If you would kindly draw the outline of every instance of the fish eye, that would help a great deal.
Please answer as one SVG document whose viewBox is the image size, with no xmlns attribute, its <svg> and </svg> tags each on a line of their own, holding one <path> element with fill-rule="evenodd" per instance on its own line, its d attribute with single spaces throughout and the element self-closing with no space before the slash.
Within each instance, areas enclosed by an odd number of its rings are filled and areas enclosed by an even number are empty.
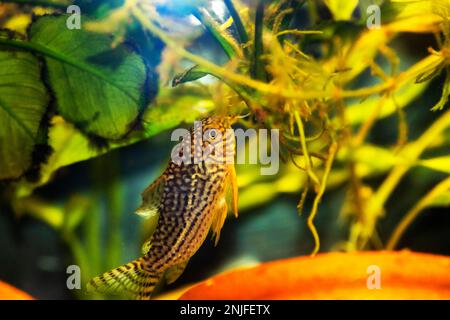
<svg viewBox="0 0 450 320">
<path fill-rule="evenodd" d="M 215 140 L 217 138 L 218 134 L 217 130 L 215 129 L 210 129 L 208 132 L 208 139 L 211 140 Z"/>
</svg>

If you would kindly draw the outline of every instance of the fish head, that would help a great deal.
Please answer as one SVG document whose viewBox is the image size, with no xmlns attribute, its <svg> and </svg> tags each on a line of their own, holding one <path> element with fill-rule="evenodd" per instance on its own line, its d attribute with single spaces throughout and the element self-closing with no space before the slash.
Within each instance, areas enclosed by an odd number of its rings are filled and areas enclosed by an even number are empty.
<svg viewBox="0 0 450 320">
<path fill-rule="evenodd" d="M 231 126 L 236 119 L 236 117 L 230 116 L 211 116 L 213 117 L 206 118 L 201 121 L 201 126 L 192 130 L 195 156 L 200 157 L 202 161 L 220 165 L 220 164 L 233 163 L 235 152 L 235 138 L 234 131 Z M 201 151 L 197 148 L 201 144 Z"/>
</svg>

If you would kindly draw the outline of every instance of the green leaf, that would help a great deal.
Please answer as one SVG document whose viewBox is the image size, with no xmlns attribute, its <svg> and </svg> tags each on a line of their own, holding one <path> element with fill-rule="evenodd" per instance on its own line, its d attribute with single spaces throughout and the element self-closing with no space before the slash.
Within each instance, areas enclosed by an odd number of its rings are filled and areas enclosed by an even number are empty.
<svg viewBox="0 0 450 320">
<path fill-rule="evenodd" d="M 175 89 L 166 89 L 161 91 L 155 101 L 143 116 L 144 130 L 135 132 L 125 139 L 118 142 L 114 142 L 110 143 L 108 148 L 104 148 L 100 149 L 95 147 L 90 143 L 89 138 L 82 134 L 73 124 L 69 123 L 59 116 L 56 116 L 51 119 L 51 125 L 49 129 L 48 142 L 51 147 L 53 152 L 47 160 L 41 167 L 39 180 L 31 183 L 23 179 L 16 185 L 16 196 L 19 198 L 28 196 L 32 193 L 34 189 L 47 183 L 58 169 L 79 162 L 91 159 L 100 156 L 113 149 L 123 147 L 153 136 L 165 130 L 170 129 L 181 124 L 182 122 L 191 123 L 206 113 L 212 110 L 214 106 L 206 92 L 196 88 L 180 87 Z"/>
<path fill-rule="evenodd" d="M 328 7 L 332 13 L 336 21 L 337 20 L 350 20 L 354 11 L 358 5 L 358 0 L 325 0 L 325 3 Z"/>
<path fill-rule="evenodd" d="M 203 115 L 213 110 L 214 104 L 209 95 L 205 91 L 200 88 L 183 86 L 173 89 L 162 89 L 150 108 L 146 112 L 143 117 L 144 128 L 146 136 L 152 136 L 164 130 L 173 128 L 184 122 L 191 123 Z"/>
<path fill-rule="evenodd" d="M 0 52 L 0 173 L 0 179 L 14 179 L 19 177 L 30 167 L 32 160 L 32 154 L 38 135 L 40 124 L 47 107 L 49 100 L 45 87 L 40 78 L 41 72 L 38 60 L 29 53 L 21 52 Z"/>
<path fill-rule="evenodd" d="M 441 156 L 443 157 L 438 157 L 430 159 L 425 160 L 421 160 L 418 164 L 433 170 L 442 172 L 450 174 L 450 156 Z"/>
<path fill-rule="evenodd" d="M 208 71 L 205 69 L 197 65 L 195 65 L 182 73 L 175 76 L 172 81 L 172 86 L 174 87 L 179 85 L 185 83 L 197 80 L 209 75 Z"/>
<path fill-rule="evenodd" d="M 56 96 L 58 112 L 67 120 L 73 123 L 87 133 L 108 139 L 119 139 L 129 132 L 131 126 L 145 106 L 146 67 L 141 57 L 122 44 L 112 49 L 110 36 L 79 30 L 69 30 L 66 26 L 66 16 L 46 16 L 37 20 L 31 27 L 29 34 L 30 42 L 39 53 L 45 56 L 50 83 Z"/>
<path fill-rule="evenodd" d="M 59 116 L 55 116 L 51 121 L 51 125 L 49 129 L 48 137 L 48 142 L 53 151 L 45 163 L 41 165 L 39 180 L 32 183 L 22 179 L 17 185 L 16 195 L 20 198 L 31 194 L 34 189 L 47 183 L 51 178 L 54 172 L 65 166 L 98 156 L 108 151 L 108 149 L 98 149 L 93 147 L 90 143 L 89 139 L 72 125 Z"/>
</svg>

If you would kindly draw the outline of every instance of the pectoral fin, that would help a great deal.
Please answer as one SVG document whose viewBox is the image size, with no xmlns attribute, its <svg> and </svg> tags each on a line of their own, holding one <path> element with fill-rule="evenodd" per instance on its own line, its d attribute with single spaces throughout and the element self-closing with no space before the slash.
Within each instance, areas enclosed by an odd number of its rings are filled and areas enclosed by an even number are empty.
<svg viewBox="0 0 450 320">
<path fill-rule="evenodd" d="M 228 208 L 225 198 L 225 196 L 222 196 L 218 201 L 217 205 L 214 209 L 212 222 L 211 227 L 211 229 L 213 233 L 213 238 L 216 246 L 220 237 L 220 232 L 224 224 L 225 220 L 227 216 Z"/>
<path fill-rule="evenodd" d="M 174 266 L 170 268 L 166 271 L 165 276 L 167 284 L 170 284 L 176 281 L 181 275 L 184 271 L 189 261 L 189 260 L 186 261 L 181 263 Z"/>
<path fill-rule="evenodd" d="M 220 232 L 225 222 L 227 215 L 228 211 L 228 207 L 227 200 L 231 205 L 233 209 L 236 219 L 238 216 L 238 191 L 236 175 L 234 165 L 229 165 L 227 169 L 228 173 L 226 181 L 226 188 L 223 194 L 219 199 L 213 211 L 213 217 L 211 227 L 215 244 L 216 246 L 220 237 Z"/>
<path fill-rule="evenodd" d="M 142 196 L 142 203 L 140 207 L 136 209 L 135 213 L 145 218 L 149 218 L 153 216 L 159 215 L 158 210 L 162 193 L 164 188 L 165 176 L 161 175 L 158 179 L 151 184 L 143 191 Z"/>
</svg>

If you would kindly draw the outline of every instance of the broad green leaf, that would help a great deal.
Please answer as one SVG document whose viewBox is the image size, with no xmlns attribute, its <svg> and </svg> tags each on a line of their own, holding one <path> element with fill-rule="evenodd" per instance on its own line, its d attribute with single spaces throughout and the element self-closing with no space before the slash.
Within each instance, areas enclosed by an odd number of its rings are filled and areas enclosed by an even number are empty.
<svg viewBox="0 0 450 320">
<path fill-rule="evenodd" d="M 352 16 L 353 12 L 357 6 L 358 4 L 358 0 L 325 0 L 325 3 L 333 14 L 335 20 L 349 20 Z"/>
<path fill-rule="evenodd" d="M 33 23 L 29 33 L 30 42 L 40 54 L 45 55 L 50 83 L 56 96 L 58 112 L 67 120 L 73 123 L 87 133 L 109 139 L 120 139 L 128 132 L 145 105 L 146 79 L 146 67 L 141 57 L 122 44 L 112 49 L 110 36 L 88 32 L 83 29 L 79 30 L 69 30 L 66 26 L 67 16 L 45 16 Z"/>
<path fill-rule="evenodd" d="M 116 142 L 110 143 L 109 147 L 100 149 L 93 146 L 85 135 L 72 124 L 66 121 L 61 116 L 56 116 L 52 118 L 48 136 L 48 142 L 51 147 L 53 152 L 47 160 L 41 167 L 39 181 L 31 183 L 24 180 L 20 181 L 17 185 L 16 194 L 18 198 L 30 195 L 35 188 L 40 186 L 46 184 L 57 170 L 66 166 L 100 156 L 113 149 L 123 147 L 153 136 L 165 130 L 173 128 L 179 125 L 183 122 L 190 123 L 213 109 L 213 102 L 206 96 L 204 91 L 197 89 L 184 87 L 173 89 L 165 89 L 161 91 L 158 98 L 152 104 L 143 117 L 144 126 L 143 131 L 135 132 L 126 139 Z"/>
<path fill-rule="evenodd" d="M 111 150 L 128 145 L 132 144 L 146 137 L 141 133 L 137 133 L 124 140 L 116 143 L 110 143 L 108 147 L 101 148 L 95 147 L 85 135 L 72 124 L 66 121 L 61 116 L 55 116 L 51 119 L 48 137 L 48 143 L 53 151 L 45 163 L 41 164 L 39 181 L 31 182 L 23 180 L 18 183 L 16 193 L 18 198 L 30 195 L 34 189 L 47 183 L 58 169 L 83 161 L 97 157 L 106 153 Z"/>
<path fill-rule="evenodd" d="M 49 100 L 45 87 L 41 80 L 41 71 L 38 60 L 29 53 L 21 52 L 10 52 L 0 51 L 0 179 L 14 179 L 19 177 L 30 167 L 32 160 L 32 152 L 37 141 L 40 124 L 47 107 Z"/>
<path fill-rule="evenodd" d="M 52 117 L 48 137 L 48 143 L 51 147 L 53 151 L 47 161 L 41 165 L 40 172 L 40 180 L 32 183 L 24 180 L 18 183 L 16 193 L 19 198 L 30 195 L 34 188 L 38 187 L 47 183 L 50 179 L 55 171 L 62 167 L 98 156 L 108 151 L 108 149 L 95 149 L 90 143 L 88 138 L 72 125 L 59 116 Z"/>
<path fill-rule="evenodd" d="M 152 136 L 160 132 L 177 126 L 184 122 L 191 123 L 203 115 L 213 110 L 214 106 L 213 102 L 209 96 L 205 94 L 205 91 L 199 88 L 181 86 L 173 89 L 161 89 L 158 96 L 146 112 L 143 117 L 144 128 L 146 136 Z"/>
<path fill-rule="evenodd" d="M 425 160 L 421 160 L 418 164 L 420 165 L 436 171 L 439 171 L 450 174 L 450 156 L 441 156 L 443 157 L 438 157 L 430 159 Z"/>
</svg>

